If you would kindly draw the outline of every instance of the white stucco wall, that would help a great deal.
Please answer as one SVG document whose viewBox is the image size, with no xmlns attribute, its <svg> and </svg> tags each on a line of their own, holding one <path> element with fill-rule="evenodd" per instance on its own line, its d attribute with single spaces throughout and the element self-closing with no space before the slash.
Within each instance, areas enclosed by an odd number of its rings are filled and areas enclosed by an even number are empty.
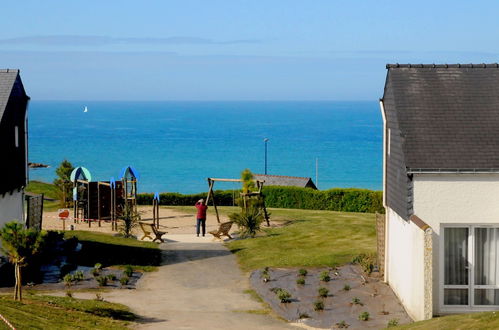
<svg viewBox="0 0 499 330">
<path fill-rule="evenodd" d="M 499 223 L 499 174 L 415 174 L 413 178 L 414 188 L 414 213 L 433 229 L 433 303 L 435 315 L 441 313 L 439 304 L 440 300 L 440 242 L 441 224 L 478 224 Z"/>
<path fill-rule="evenodd" d="M 24 222 L 24 195 L 22 191 L 15 191 L 11 194 L 7 192 L 4 196 L 0 195 L 0 228 L 5 223 L 14 220 Z"/>
<path fill-rule="evenodd" d="M 389 284 L 401 301 L 411 318 L 415 320 L 424 320 L 424 231 L 412 222 L 403 220 L 399 215 L 389 208 L 387 208 L 386 220 L 387 222 L 387 235 L 385 279 Z"/>
</svg>

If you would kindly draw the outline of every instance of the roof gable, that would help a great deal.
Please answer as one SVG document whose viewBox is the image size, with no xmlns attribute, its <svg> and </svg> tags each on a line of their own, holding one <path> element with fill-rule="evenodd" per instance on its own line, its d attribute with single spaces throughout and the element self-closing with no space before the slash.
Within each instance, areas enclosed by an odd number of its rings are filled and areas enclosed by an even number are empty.
<svg viewBox="0 0 499 330">
<path fill-rule="evenodd" d="M 383 100 L 388 127 L 395 122 L 401 138 L 405 163 L 408 169 L 449 170 L 484 170 L 499 169 L 499 64 L 463 65 L 456 65 L 387 65 L 388 73 Z"/>
<path fill-rule="evenodd" d="M 16 80 L 20 81 L 19 74 L 19 70 L 5 69 L 1 69 L 0 72 L 0 121 L 3 116 L 5 110 L 10 97 L 13 92 L 17 93 L 21 93 L 21 89 L 25 96 L 24 89 L 21 82 L 16 84 Z M 17 84 L 18 88 L 14 88 Z"/>
<path fill-rule="evenodd" d="M 265 185 L 270 186 L 272 185 L 277 186 L 288 186 L 307 187 L 317 189 L 311 178 L 303 177 L 284 176 L 276 175 L 254 174 L 254 178 L 257 180 L 265 181 Z"/>
</svg>

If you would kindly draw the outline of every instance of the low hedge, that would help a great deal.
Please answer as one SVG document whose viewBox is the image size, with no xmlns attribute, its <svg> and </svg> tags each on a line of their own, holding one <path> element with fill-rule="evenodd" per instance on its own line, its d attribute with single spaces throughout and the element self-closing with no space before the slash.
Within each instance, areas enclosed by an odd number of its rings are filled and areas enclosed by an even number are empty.
<svg viewBox="0 0 499 330">
<path fill-rule="evenodd" d="M 382 205 L 382 192 L 364 189 L 350 188 L 336 188 L 321 191 L 308 188 L 277 186 L 268 186 L 263 188 L 263 192 L 265 197 L 266 206 L 272 208 L 290 208 L 355 212 L 372 213 L 376 212 L 380 213 L 384 213 L 384 209 Z M 206 198 L 206 193 L 202 193 L 186 195 L 178 193 L 160 193 L 160 205 L 180 206 L 183 205 L 194 205 L 200 198 Z M 233 206 L 233 190 L 218 190 L 214 192 L 217 205 L 224 206 Z M 142 193 L 137 196 L 138 203 L 142 205 L 152 205 L 153 193 Z M 236 198 L 239 192 L 235 191 Z"/>
</svg>

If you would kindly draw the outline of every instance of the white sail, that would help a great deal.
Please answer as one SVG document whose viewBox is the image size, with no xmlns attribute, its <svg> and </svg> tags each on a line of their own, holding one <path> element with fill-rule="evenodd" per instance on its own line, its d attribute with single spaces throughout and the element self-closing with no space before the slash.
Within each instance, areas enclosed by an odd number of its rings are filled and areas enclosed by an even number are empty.
<svg viewBox="0 0 499 330">
<path fill-rule="evenodd" d="M 86 105 L 83 112 L 88 112 L 88 109 Z"/>
</svg>

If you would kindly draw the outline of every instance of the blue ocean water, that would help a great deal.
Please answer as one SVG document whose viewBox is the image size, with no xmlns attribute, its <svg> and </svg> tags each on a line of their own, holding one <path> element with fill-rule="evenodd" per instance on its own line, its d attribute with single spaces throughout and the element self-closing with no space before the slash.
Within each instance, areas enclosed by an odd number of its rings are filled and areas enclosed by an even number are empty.
<svg viewBox="0 0 499 330">
<path fill-rule="evenodd" d="M 55 176 L 55 169 L 65 157 L 76 166 L 88 167 L 95 180 L 108 180 L 112 177 L 118 178 L 122 167 L 132 164 L 140 173 L 139 192 L 167 191 L 172 192 L 193 193 L 207 191 L 206 177 L 238 178 L 241 171 L 247 167 L 255 173 L 264 173 L 264 138 L 268 138 L 268 174 L 311 177 L 316 178 L 315 164 L 318 157 L 318 189 L 337 187 L 357 187 L 380 190 L 382 185 L 382 120 L 377 102 L 120 102 L 40 101 L 32 100 L 29 106 L 29 161 L 48 164 L 51 168 L 30 170 L 30 179 L 51 182 Z M 216 189 L 233 189 L 238 187 L 231 183 L 220 183 Z M 82 112 L 86 105 L 89 112 Z"/>
</svg>

